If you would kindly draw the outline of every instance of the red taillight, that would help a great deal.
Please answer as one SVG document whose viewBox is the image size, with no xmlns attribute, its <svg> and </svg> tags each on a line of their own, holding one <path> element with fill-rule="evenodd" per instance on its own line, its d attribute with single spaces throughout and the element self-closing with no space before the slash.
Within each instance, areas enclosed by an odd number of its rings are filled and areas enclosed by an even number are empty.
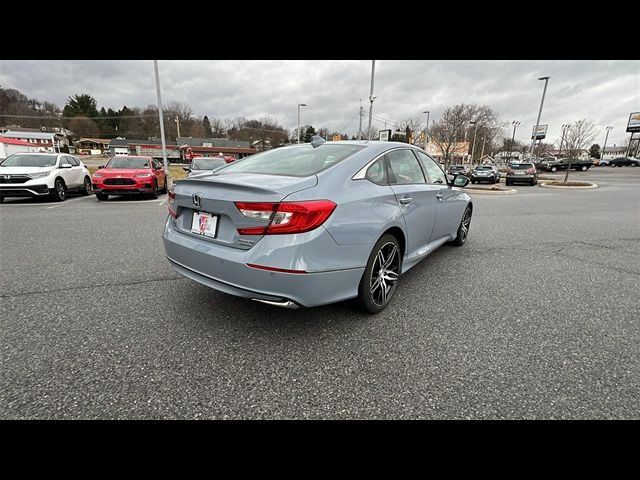
<svg viewBox="0 0 640 480">
<path fill-rule="evenodd" d="M 173 190 L 172 190 L 168 192 L 168 206 L 169 214 L 175 219 L 177 219 L 177 214 L 172 208 L 173 204 L 175 200 L 175 194 Z"/>
<path fill-rule="evenodd" d="M 527 168 L 527 173 L 530 174 L 534 174 L 536 172 L 535 168 L 529 168 L 528 170 Z"/>
<path fill-rule="evenodd" d="M 328 200 L 318 200 L 316 201 L 270 203 L 258 203 L 236 202 L 237 207 L 245 217 L 256 220 L 262 220 L 270 222 L 262 227 L 251 227 L 238 229 L 238 233 L 249 235 L 284 234 L 303 233 L 314 229 L 323 224 L 336 208 L 336 204 Z"/>
<path fill-rule="evenodd" d="M 507 169 L 507 173 L 513 173 L 513 172 L 512 168 L 508 167 Z"/>
</svg>

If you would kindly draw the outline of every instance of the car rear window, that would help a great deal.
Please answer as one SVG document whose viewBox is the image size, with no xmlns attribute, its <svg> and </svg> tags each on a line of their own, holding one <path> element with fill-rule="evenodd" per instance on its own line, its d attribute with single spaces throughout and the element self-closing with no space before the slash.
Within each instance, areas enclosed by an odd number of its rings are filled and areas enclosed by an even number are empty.
<svg viewBox="0 0 640 480">
<path fill-rule="evenodd" d="M 208 170 L 216 168 L 227 164 L 223 158 L 210 158 L 202 157 L 192 160 L 192 170 Z"/>
<path fill-rule="evenodd" d="M 492 167 L 488 166 L 480 166 L 476 167 L 476 170 L 492 170 Z"/>
<path fill-rule="evenodd" d="M 150 168 L 149 160 L 142 158 L 120 157 L 113 157 L 106 166 L 106 168 Z"/>
<path fill-rule="evenodd" d="M 239 162 L 232 163 L 221 171 L 220 174 L 245 172 L 249 173 L 303 177 L 316 174 L 331 167 L 365 147 L 360 145 L 334 144 L 326 143 L 314 148 L 310 144 L 288 147 L 283 147 L 253 155 Z"/>
<path fill-rule="evenodd" d="M 517 170 L 528 170 L 526 169 L 534 168 L 533 164 L 512 164 L 511 167 L 512 169 Z"/>
</svg>

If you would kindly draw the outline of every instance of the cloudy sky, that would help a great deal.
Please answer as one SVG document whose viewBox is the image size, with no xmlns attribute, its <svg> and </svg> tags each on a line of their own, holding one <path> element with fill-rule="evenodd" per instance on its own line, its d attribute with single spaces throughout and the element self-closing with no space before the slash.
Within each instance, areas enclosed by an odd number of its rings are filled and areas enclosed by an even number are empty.
<svg viewBox="0 0 640 480">
<path fill-rule="evenodd" d="M 437 120 L 445 106 L 460 103 L 489 104 L 510 125 L 513 120 L 522 121 L 515 138 L 526 141 L 535 123 L 544 84 L 538 77 L 550 76 L 541 122 L 549 125 L 547 140 L 559 139 L 561 124 L 584 118 L 592 120 L 600 130 L 595 142 L 602 144 L 606 125 L 614 125 L 607 144 L 622 144 L 628 135 L 625 131 L 629 113 L 640 110 L 640 61 L 527 61 L 478 61 L 376 60 L 374 116 L 394 122 L 430 111 L 431 120 Z M 198 116 L 255 118 L 265 115 L 275 117 L 286 128 L 295 128 L 297 123 L 297 103 L 307 103 L 301 110 L 302 123 L 352 134 L 357 133 L 360 98 L 367 112 L 371 76 L 371 60 L 257 61 L 176 61 L 160 60 L 159 65 L 163 102 L 178 101 L 188 103 Z M 153 61 L 77 61 L 0 61 L 0 85 L 6 88 L 16 88 L 29 97 L 51 101 L 62 107 L 69 96 L 87 92 L 95 97 L 99 107 L 119 109 L 124 105 L 143 107 L 156 102 Z M 376 128 L 384 128 L 384 122 L 376 122 Z"/>
</svg>

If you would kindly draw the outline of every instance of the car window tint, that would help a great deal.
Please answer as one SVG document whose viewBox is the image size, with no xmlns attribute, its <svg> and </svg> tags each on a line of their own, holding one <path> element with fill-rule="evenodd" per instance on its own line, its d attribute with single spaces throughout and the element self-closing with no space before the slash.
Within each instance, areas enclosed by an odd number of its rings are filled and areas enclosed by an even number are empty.
<svg viewBox="0 0 640 480">
<path fill-rule="evenodd" d="M 370 166 L 367 170 L 365 178 L 376 184 L 386 184 L 386 170 L 384 164 L 383 158 L 380 158 Z"/>
<path fill-rule="evenodd" d="M 66 156 L 61 156 L 60 161 L 60 165 L 70 164 L 71 166 L 71 163 L 68 157 Z"/>
<path fill-rule="evenodd" d="M 71 156 L 65 156 L 65 157 L 71 165 L 75 166 L 79 166 L 80 164 L 78 160 Z"/>
<path fill-rule="evenodd" d="M 421 163 L 429 178 L 430 183 L 435 184 L 447 184 L 445 175 L 443 171 L 437 163 L 427 155 L 419 151 L 415 152 L 419 159 Z"/>
<path fill-rule="evenodd" d="M 407 184 L 426 183 L 424 175 L 418 161 L 411 151 L 406 149 L 403 149 L 390 152 L 386 154 L 389 163 L 390 175 L 390 183 L 397 184 Z"/>
</svg>

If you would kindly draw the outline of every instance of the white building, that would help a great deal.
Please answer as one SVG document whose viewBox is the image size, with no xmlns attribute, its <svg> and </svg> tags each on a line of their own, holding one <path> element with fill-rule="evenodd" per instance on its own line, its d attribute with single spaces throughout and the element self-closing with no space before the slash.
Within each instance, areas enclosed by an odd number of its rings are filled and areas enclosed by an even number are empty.
<svg viewBox="0 0 640 480">
<path fill-rule="evenodd" d="M 0 160 L 4 159 L 9 156 L 15 153 L 26 152 L 36 152 L 40 151 L 39 147 L 33 145 L 27 142 L 10 138 L 7 138 L 0 136 Z"/>
<path fill-rule="evenodd" d="M 628 147 L 624 146 L 616 146 L 615 144 L 612 146 L 608 146 L 604 148 L 600 159 L 606 160 L 610 160 L 618 157 L 622 157 L 626 155 Z"/>
</svg>

